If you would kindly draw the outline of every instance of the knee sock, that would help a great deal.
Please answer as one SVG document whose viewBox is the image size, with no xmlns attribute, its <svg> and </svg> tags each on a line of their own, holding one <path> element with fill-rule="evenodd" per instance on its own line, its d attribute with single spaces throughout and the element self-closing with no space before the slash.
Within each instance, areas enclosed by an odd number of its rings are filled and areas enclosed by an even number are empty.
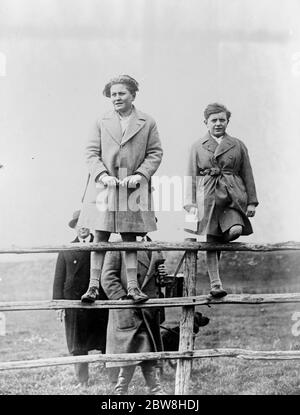
<svg viewBox="0 0 300 415">
<path fill-rule="evenodd" d="M 126 278 L 127 276 L 127 289 L 132 288 L 138 287 L 137 276 L 137 252 L 135 251 L 126 251 L 125 254 Z"/>
<path fill-rule="evenodd" d="M 89 288 L 91 287 L 95 287 L 99 288 L 99 283 L 101 275 L 102 269 L 103 264 L 105 256 L 105 252 L 97 252 L 93 251 L 92 253 L 91 251 L 91 266 L 90 275 Z"/>
<path fill-rule="evenodd" d="M 211 288 L 216 287 L 214 286 L 218 285 L 222 286 L 222 283 L 220 279 L 219 272 L 219 262 L 218 257 L 221 255 L 216 251 L 207 251 L 206 255 L 208 272 L 210 280 Z"/>
<path fill-rule="evenodd" d="M 91 252 L 90 261 L 90 275 L 89 288 L 94 287 L 95 287 L 99 288 L 99 284 L 103 265 L 106 251 L 93 251 Z M 103 231 L 95 231 L 95 233 L 94 242 L 98 243 L 99 242 L 106 242 L 109 240 L 110 234 L 109 232 Z"/>
</svg>

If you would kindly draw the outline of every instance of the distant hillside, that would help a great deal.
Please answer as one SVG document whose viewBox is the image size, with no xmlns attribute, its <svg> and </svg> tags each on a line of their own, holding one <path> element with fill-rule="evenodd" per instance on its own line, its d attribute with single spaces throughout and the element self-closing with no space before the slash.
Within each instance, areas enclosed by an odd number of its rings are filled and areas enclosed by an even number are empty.
<svg viewBox="0 0 300 415">
<path fill-rule="evenodd" d="M 56 259 L 54 258 L 46 260 L 44 259 L 31 261 L 27 260 L 23 262 L 16 262 L 0 263 L 0 300 L 10 301 L 27 300 L 35 300 L 50 299 L 52 295 L 52 288 Z"/>
<path fill-rule="evenodd" d="M 296 292 L 300 292 L 300 252 L 279 252 L 260 253 L 246 252 L 226 252 L 222 253 L 221 274 L 224 285 L 229 292 L 234 293 L 245 292 L 249 293 Z M 35 300 L 51 298 L 54 271 L 55 269 L 56 257 L 49 259 L 26 261 L 0 263 L 0 301 Z M 206 271 L 205 252 L 198 252 L 198 261 L 197 293 L 207 293 L 209 286 L 208 277 Z M 166 252 L 167 259 L 166 264 L 169 272 L 174 272 L 183 252 Z"/>
</svg>

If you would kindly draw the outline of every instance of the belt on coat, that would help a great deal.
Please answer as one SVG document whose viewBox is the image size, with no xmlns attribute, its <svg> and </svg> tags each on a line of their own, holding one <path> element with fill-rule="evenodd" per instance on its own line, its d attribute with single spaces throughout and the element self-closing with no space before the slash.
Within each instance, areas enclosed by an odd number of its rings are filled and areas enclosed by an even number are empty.
<svg viewBox="0 0 300 415">
<path fill-rule="evenodd" d="M 205 169 L 201 170 L 199 173 L 200 176 L 210 175 L 211 176 L 218 176 L 224 174 L 236 174 L 236 172 L 232 169 L 224 169 L 217 167 L 211 167 L 213 168 Z"/>
</svg>

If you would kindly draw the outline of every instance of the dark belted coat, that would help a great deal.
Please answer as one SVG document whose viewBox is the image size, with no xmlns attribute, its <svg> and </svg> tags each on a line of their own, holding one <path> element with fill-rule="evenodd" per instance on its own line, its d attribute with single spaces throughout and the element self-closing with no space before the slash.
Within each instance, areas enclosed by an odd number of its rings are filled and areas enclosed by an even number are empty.
<svg viewBox="0 0 300 415">
<path fill-rule="evenodd" d="M 105 353 L 107 324 L 108 320 L 108 310 L 101 310 L 65 309 L 65 327 L 68 350 L 72 354 L 85 353 L 90 350 L 97 349 Z M 82 295 L 86 292 L 89 284 L 90 272 L 90 251 L 67 251 L 59 253 L 56 265 L 53 287 L 53 299 L 76 300 L 80 300 Z M 106 299 L 106 296 L 100 287 L 100 299 Z M 77 237 L 72 243 L 80 242 Z"/>
<path fill-rule="evenodd" d="M 258 203 L 254 179 L 247 149 L 244 143 L 238 139 L 225 134 L 219 145 L 211 136 L 208 132 L 205 137 L 194 143 L 191 149 L 187 175 L 191 180 L 185 185 L 185 209 L 194 206 L 198 208 L 198 226 L 197 233 L 202 234 L 221 235 L 232 226 L 240 223 L 243 227 L 243 235 L 247 235 L 253 232 L 251 224 L 246 214 L 247 205 L 252 204 L 256 206 Z"/>
<path fill-rule="evenodd" d="M 106 352 L 115 354 L 122 353 L 133 353 L 155 351 L 163 351 L 160 329 L 160 308 L 153 308 L 129 309 L 111 309 L 109 312 L 109 319 L 107 333 L 107 339 Z M 126 273 L 124 265 L 124 253 L 115 251 L 111 251 L 106 253 L 101 279 L 102 286 L 108 298 L 112 300 L 117 300 L 126 295 Z M 163 258 L 162 254 L 157 252 L 149 252 L 150 258 L 146 252 L 142 251 L 138 251 L 138 281 L 141 288 L 150 298 L 159 298 L 159 289 L 155 282 L 155 277 L 156 261 Z M 107 367 L 111 367 L 131 365 L 140 363 L 141 362 L 111 362 L 107 363 Z M 150 343 L 150 351 L 143 345 Z M 148 338 L 145 343 L 142 339 L 144 334 Z M 138 341 L 136 336 L 140 336 Z"/>
<path fill-rule="evenodd" d="M 122 134 L 119 116 L 115 111 L 111 111 L 106 114 L 97 122 L 88 142 L 87 149 L 87 162 L 90 174 L 86 190 L 83 199 L 83 205 L 77 226 L 82 226 L 92 229 L 118 233 L 125 232 L 143 233 L 156 230 L 156 224 L 152 197 L 151 178 L 160 165 L 162 157 L 162 150 L 156 123 L 150 116 L 134 108 L 124 136 Z M 141 185 L 138 189 L 119 187 L 108 187 L 96 182 L 98 177 L 104 172 L 121 179 L 127 176 L 139 173 L 143 178 Z"/>
</svg>

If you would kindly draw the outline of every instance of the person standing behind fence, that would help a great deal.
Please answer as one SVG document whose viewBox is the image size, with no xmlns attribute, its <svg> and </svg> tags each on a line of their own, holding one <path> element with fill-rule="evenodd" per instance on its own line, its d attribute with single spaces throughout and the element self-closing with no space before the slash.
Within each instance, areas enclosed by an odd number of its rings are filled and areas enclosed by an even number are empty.
<svg viewBox="0 0 300 415">
<path fill-rule="evenodd" d="M 135 308 L 109 309 L 109 319 L 107 333 L 107 339 L 106 352 L 110 354 L 133 353 L 144 353 L 162 351 L 163 347 L 160 329 L 160 324 L 162 319 L 161 312 L 161 307 L 156 307 L 152 308 Z M 116 395 L 127 395 L 129 385 L 134 373 L 136 365 L 140 365 L 143 375 L 145 379 L 149 394 L 156 395 L 164 394 L 160 382 L 157 366 L 157 361 L 150 360 L 146 361 L 137 361 L 109 362 L 105 365 L 109 368 L 120 367 L 119 375 L 115 388 Z M 127 290 L 125 252 L 115 251 L 111 251 L 106 254 L 101 280 L 104 292 L 110 300 L 123 300 L 127 298 Z M 160 298 L 160 291 L 159 287 L 156 283 L 156 275 L 163 277 L 166 273 L 164 264 L 161 264 L 163 257 L 160 252 L 138 251 L 138 281 L 141 287 L 150 298 Z"/>
<path fill-rule="evenodd" d="M 204 112 L 205 123 L 209 132 L 202 138 L 196 141 L 191 148 L 187 174 L 191 181 L 190 185 L 186 186 L 186 198 L 184 207 L 190 213 L 196 216 L 198 221 L 196 234 L 207 234 L 207 242 L 229 242 L 235 240 L 241 235 L 248 235 L 253 232 L 251 224 L 248 218 L 254 216 L 256 207 L 258 203 L 253 175 L 247 148 L 242 141 L 227 134 L 226 129 L 232 113 L 223 105 L 214 103 L 207 106 Z M 227 293 L 223 288 L 219 273 L 219 267 L 220 251 L 207 251 L 207 264 L 211 287 L 209 298 L 213 297 L 217 298 L 224 297 Z"/>
<path fill-rule="evenodd" d="M 106 342 L 106 334 L 108 318 L 108 309 L 98 310 L 66 309 L 64 314 L 66 339 L 69 353 L 75 356 L 88 354 L 88 351 L 96 349 L 105 354 Z M 58 300 L 62 299 L 67 300 L 79 300 L 88 287 L 90 275 L 90 251 L 66 251 L 59 253 L 57 260 L 53 286 L 53 299 Z M 71 243 L 86 243 L 93 242 L 93 237 L 89 229 L 76 226 L 78 221 L 80 210 L 73 213 L 73 217 L 69 224 L 72 229 L 76 228 L 77 236 Z M 75 373 L 78 381 L 82 384 L 86 384 L 89 377 L 88 363 L 75 363 Z M 100 286 L 99 299 L 107 299 L 103 291 Z"/>
<path fill-rule="evenodd" d="M 136 109 L 133 104 L 139 86 L 136 80 L 127 75 L 120 75 L 106 83 L 103 94 L 111 99 L 114 109 L 105 115 L 97 122 L 87 145 L 87 161 L 90 175 L 83 200 L 83 205 L 79 221 L 79 225 L 95 230 L 95 242 L 108 242 L 111 233 L 120 233 L 123 241 L 132 242 L 136 241 L 136 236 L 156 230 L 155 215 L 153 209 L 151 178 L 160 165 L 162 157 L 162 150 L 157 128 L 155 121 L 148 115 Z M 137 283 L 137 251 L 126 251 L 125 256 L 128 298 L 136 302 L 146 301 L 148 297 L 141 291 Z M 96 300 L 98 293 L 99 281 L 104 260 L 105 252 L 92 252 L 91 259 L 91 277 L 88 290 L 82 297 L 82 302 L 92 302 Z"/>
</svg>

